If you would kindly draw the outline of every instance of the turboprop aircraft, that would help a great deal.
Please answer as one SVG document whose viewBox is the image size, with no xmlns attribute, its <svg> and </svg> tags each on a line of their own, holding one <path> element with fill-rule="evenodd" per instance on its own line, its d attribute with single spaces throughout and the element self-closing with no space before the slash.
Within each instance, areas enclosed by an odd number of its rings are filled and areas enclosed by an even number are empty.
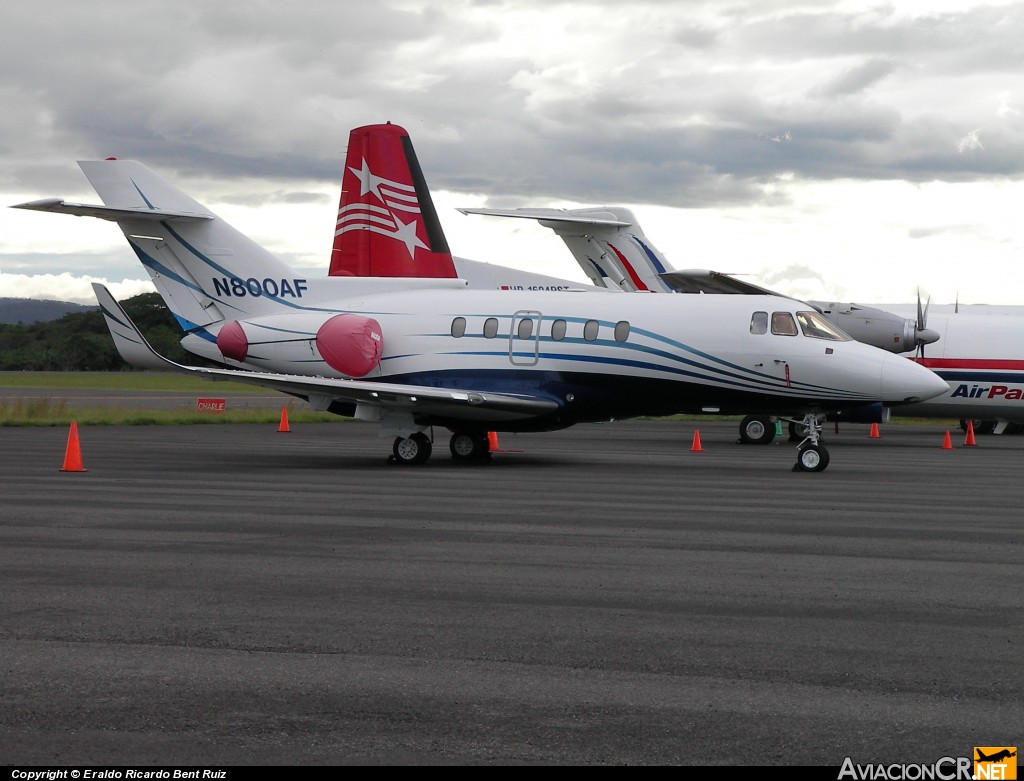
<svg viewBox="0 0 1024 781">
<path fill-rule="evenodd" d="M 1019 429 L 1024 422 L 1024 315 L 957 314 L 929 316 L 929 326 L 942 336 L 937 343 L 919 350 L 913 360 L 933 371 L 949 384 L 948 391 L 927 401 L 906 408 L 906 414 L 923 417 L 947 417 L 959 419 L 963 428 L 971 421 L 973 431 L 978 434 L 1005 433 Z"/>
<path fill-rule="evenodd" d="M 948 386 L 929 370 L 892 354 L 852 340 L 806 304 L 779 296 L 590 295 L 572 291 L 484 290 L 470 288 L 464 279 L 411 276 L 335 276 L 313 279 L 301 275 L 139 162 L 110 159 L 79 164 L 104 203 L 98 206 L 50 199 L 21 204 L 17 208 L 96 217 L 116 222 L 185 332 L 183 347 L 229 368 L 206 368 L 173 363 L 156 354 L 104 287 L 94 288 L 116 345 L 128 362 L 273 388 L 308 401 L 312 407 L 379 423 L 382 434 L 394 437 L 393 460 L 405 464 L 423 464 L 431 455 L 433 426 L 452 430 L 449 448 L 456 459 L 480 459 L 487 451 L 487 431 L 552 431 L 576 424 L 651 414 L 765 412 L 803 417 L 809 434 L 798 448 L 795 470 L 821 472 L 830 462 L 814 422 L 820 410 L 841 410 L 872 403 L 905 404 L 940 395 Z M 409 256 L 408 273 L 416 272 L 419 253 L 430 249 L 416 221 L 401 217 L 384 201 L 374 217 L 391 219 L 388 240 L 401 242 Z M 378 236 L 369 224 L 364 234 Z"/>
</svg>

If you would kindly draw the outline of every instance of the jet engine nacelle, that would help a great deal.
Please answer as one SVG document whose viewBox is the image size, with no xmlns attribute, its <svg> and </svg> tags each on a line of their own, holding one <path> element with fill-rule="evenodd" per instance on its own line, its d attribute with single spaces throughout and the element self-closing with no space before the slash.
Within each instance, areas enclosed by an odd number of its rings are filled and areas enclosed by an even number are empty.
<svg viewBox="0 0 1024 781">
<path fill-rule="evenodd" d="M 938 340 L 939 335 L 936 331 L 920 326 L 915 319 L 902 317 L 887 311 L 852 303 L 834 303 L 812 302 L 830 322 L 836 325 L 856 340 L 898 354 L 915 350 L 922 344 L 929 344 Z"/>
<path fill-rule="evenodd" d="M 297 313 L 230 322 L 221 328 L 217 337 L 217 346 L 224 357 L 238 362 L 282 372 L 295 372 L 294 364 L 301 363 L 307 373 L 311 363 L 319 359 L 340 375 L 351 378 L 364 377 L 379 366 L 383 348 L 383 333 L 380 325 L 375 319 L 351 313 L 328 315 L 317 313 Z M 333 374 L 325 368 L 324 375 Z"/>
</svg>

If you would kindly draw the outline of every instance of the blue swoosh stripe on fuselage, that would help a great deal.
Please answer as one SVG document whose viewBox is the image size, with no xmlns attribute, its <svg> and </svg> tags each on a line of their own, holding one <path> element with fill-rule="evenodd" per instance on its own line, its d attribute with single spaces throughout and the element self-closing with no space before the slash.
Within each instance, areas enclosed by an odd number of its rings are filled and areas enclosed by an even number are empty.
<svg viewBox="0 0 1024 781">
<path fill-rule="evenodd" d="M 865 394 L 855 393 L 825 386 L 791 382 L 787 389 L 783 379 L 768 377 L 770 384 L 753 378 L 745 381 L 741 378 L 732 378 L 727 375 L 703 374 L 688 369 L 617 358 L 563 354 L 539 353 L 541 359 L 570 361 L 598 366 L 635 368 L 714 382 L 746 392 L 756 392 L 787 396 L 803 395 L 818 398 L 822 397 L 861 400 L 868 398 Z M 441 353 L 454 356 L 465 355 L 502 359 L 508 359 L 508 351 L 482 351 L 464 352 Z M 524 371 L 542 376 L 548 374 L 558 374 L 560 370 L 544 369 L 530 370 L 495 368 L 482 371 L 489 372 Z M 402 356 L 390 356 L 382 359 L 382 363 L 401 358 L 416 358 L 424 356 L 407 354 Z M 512 355 L 526 360 L 534 357 L 534 352 L 520 352 Z M 631 375 L 623 377 L 632 380 L 644 379 Z M 667 378 L 646 378 L 651 380 L 660 379 L 672 382 Z M 425 375 L 430 375 L 436 372 L 416 372 Z M 401 375 L 388 375 L 388 382 L 392 377 Z M 464 372 L 470 376 L 474 372 Z"/>
<path fill-rule="evenodd" d="M 687 413 L 698 414 L 713 406 L 727 414 L 778 413 L 803 407 L 805 397 L 794 396 L 786 398 L 732 388 L 712 388 L 704 384 L 669 379 L 617 376 L 602 377 L 596 384 L 593 376 L 571 372 L 533 372 L 511 368 L 507 370 L 473 371 L 450 370 L 435 372 L 412 372 L 393 375 L 380 380 L 437 388 L 531 395 L 549 398 L 560 405 L 558 416 L 580 422 L 638 415 Z M 835 402 L 838 408 L 852 408 L 864 404 L 863 399 L 854 398 Z M 570 394 L 576 397 L 573 402 L 566 401 Z M 524 431 L 531 425 L 524 422 Z"/>
</svg>

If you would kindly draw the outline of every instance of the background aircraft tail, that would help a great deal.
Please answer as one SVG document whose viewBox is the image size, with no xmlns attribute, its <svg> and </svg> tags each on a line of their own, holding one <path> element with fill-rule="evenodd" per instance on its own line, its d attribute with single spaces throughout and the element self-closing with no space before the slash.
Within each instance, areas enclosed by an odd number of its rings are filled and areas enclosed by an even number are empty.
<svg viewBox="0 0 1024 781">
<path fill-rule="evenodd" d="M 329 276 L 456 278 L 457 272 L 408 133 L 402 127 L 388 123 L 357 128 L 350 133 Z"/>
<path fill-rule="evenodd" d="M 561 237 L 581 268 L 596 286 L 631 292 L 671 292 L 672 288 L 661 275 L 674 269 L 643 233 L 633 213 L 624 207 L 598 207 L 575 209 L 529 208 L 508 210 L 498 209 L 459 209 L 461 213 L 534 219 Z"/>
</svg>

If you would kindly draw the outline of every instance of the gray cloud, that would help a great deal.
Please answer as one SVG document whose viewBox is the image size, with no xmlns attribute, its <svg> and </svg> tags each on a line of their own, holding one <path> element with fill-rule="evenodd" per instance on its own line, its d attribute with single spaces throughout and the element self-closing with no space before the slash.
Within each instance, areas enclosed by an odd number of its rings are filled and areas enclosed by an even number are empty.
<svg viewBox="0 0 1024 781">
<path fill-rule="evenodd" d="M 753 203 L 764 197 L 763 185 L 790 174 L 815 181 L 836 178 L 968 181 L 995 176 L 1020 177 L 1024 166 L 1020 113 L 998 112 L 999 105 L 1022 104 L 1019 81 L 1024 18 L 1018 6 L 984 6 L 962 12 L 903 18 L 885 6 L 849 14 L 836 7 L 773 3 L 585 3 L 500 2 L 427 4 L 345 2 L 186 4 L 142 0 L 95 5 L 45 0 L 4 10 L 7 44 L 0 53 L 0 92 L 5 108 L 0 124 L 0 157 L 6 189 L 34 195 L 83 188 L 74 159 L 113 155 L 139 159 L 168 174 L 197 179 L 247 178 L 286 198 L 301 197 L 311 183 L 337 182 L 349 128 L 388 119 L 409 128 L 432 187 L 530 200 L 620 201 L 685 206 Z M 552 47 L 503 45 L 506 17 L 534 10 L 538 36 L 570 9 L 579 18 Z M 980 83 L 988 84 L 992 102 L 985 116 L 974 96 Z M 985 143 L 964 155 L 962 140 L 975 130 Z M 577 64 L 580 46 L 591 59 Z"/>
</svg>

